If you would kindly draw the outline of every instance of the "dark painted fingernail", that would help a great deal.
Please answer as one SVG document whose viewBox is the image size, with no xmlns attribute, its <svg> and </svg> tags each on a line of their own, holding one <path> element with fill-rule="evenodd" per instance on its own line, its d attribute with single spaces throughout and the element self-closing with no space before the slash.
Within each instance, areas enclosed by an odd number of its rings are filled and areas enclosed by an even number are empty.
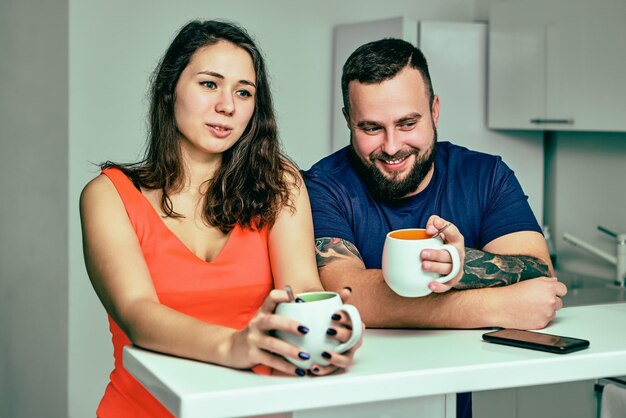
<svg viewBox="0 0 626 418">
<path fill-rule="evenodd" d="M 297 375 L 302 377 L 305 376 L 306 372 L 302 369 L 298 368 L 296 368 L 295 372 Z"/>
<path fill-rule="evenodd" d="M 346 289 L 351 292 L 352 292 L 352 288 L 348 286 L 344 287 L 344 289 Z"/>
<path fill-rule="evenodd" d="M 310 330 L 306 327 L 301 325 L 302 326 L 298 326 L 297 330 L 301 333 L 303 334 L 307 334 L 309 331 Z"/>
<path fill-rule="evenodd" d="M 341 319 L 341 316 L 338 314 L 333 314 L 331 318 L 333 319 L 331 320 L 337 320 Z"/>
<path fill-rule="evenodd" d="M 331 328 L 329 328 L 326 333 L 327 333 L 327 335 L 333 336 L 337 334 L 337 331 L 335 329 Z"/>
<path fill-rule="evenodd" d="M 298 298 L 295 299 L 295 302 L 298 303 L 302 303 L 306 302 L 302 299 L 298 297 Z"/>
<path fill-rule="evenodd" d="M 298 355 L 298 357 L 304 360 L 306 360 L 310 359 L 310 355 L 304 352 L 299 352 Z"/>
<path fill-rule="evenodd" d="M 327 352 L 323 352 L 322 354 L 322 358 L 323 357 L 327 359 L 330 359 L 331 358 L 331 354 Z"/>
<path fill-rule="evenodd" d="M 315 367 L 311 370 L 316 373 L 319 372 L 319 368 Z"/>
</svg>

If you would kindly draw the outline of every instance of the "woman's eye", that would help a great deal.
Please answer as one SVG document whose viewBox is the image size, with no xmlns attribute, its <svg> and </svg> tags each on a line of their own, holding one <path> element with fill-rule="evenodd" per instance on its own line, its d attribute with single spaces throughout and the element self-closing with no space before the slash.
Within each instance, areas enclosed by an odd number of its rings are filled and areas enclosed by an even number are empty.
<svg viewBox="0 0 626 418">
<path fill-rule="evenodd" d="M 236 92 L 237 95 L 243 97 L 252 97 L 252 93 L 247 90 L 240 90 Z"/>
<path fill-rule="evenodd" d="M 203 81 L 199 84 L 207 88 L 212 89 L 216 88 L 217 86 L 215 82 L 211 81 Z"/>
</svg>

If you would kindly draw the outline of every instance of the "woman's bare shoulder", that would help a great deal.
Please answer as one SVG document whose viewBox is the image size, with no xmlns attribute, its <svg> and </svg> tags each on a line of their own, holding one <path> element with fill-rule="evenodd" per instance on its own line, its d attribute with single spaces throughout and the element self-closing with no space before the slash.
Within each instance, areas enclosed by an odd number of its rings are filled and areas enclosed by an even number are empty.
<svg viewBox="0 0 626 418">
<path fill-rule="evenodd" d="M 100 206 L 106 206 L 115 205 L 121 203 L 121 200 L 117 191 L 111 180 L 104 174 L 100 174 L 88 182 L 83 189 L 80 196 L 80 205 L 82 209 L 95 205 Z"/>
</svg>

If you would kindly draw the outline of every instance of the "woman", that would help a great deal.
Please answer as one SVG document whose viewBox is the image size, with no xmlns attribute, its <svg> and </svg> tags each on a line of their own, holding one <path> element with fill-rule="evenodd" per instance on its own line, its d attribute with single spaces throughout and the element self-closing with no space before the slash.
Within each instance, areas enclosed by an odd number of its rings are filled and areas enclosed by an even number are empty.
<svg viewBox="0 0 626 418">
<path fill-rule="evenodd" d="M 97 412 L 99 417 L 169 416 L 168 412 L 122 367 L 122 347 L 131 343 L 155 351 L 241 369 L 303 376 L 305 372 L 286 361 L 283 357 L 307 358 L 308 354 L 270 334 L 273 329 L 306 334 L 305 325 L 274 314 L 276 304 L 289 300 L 282 288 L 288 284 L 297 292 L 322 290 L 315 263 L 311 214 L 307 194 L 297 169 L 281 154 L 267 77 L 262 56 L 246 32 L 233 24 L 216 21 L 193 21 L 181 29 L 158 66 L 152 79 L 149 142 L 144 160 L 133 164 L 104 163 L 102 174 L 90 182 L 83 191 L 80 204 L 86 266 L 92 284 L 109 315 L 114 348 L 115 368 Z M 354 349 L 344 354 L 331 353 L 330 366 L 313 366 L 310 373 L 323 375 L 351 365 Z M 350 328 L 339 322 L 333 327 L 339 340 L 346 341 Z"/>
</svg>

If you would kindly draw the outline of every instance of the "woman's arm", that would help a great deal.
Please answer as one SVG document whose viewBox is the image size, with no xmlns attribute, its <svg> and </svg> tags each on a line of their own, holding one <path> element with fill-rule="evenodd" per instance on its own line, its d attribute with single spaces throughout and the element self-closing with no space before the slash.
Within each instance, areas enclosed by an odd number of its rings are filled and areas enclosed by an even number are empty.
<svg viewBox="0 0 626 418">
<path fill-rule="evenodd" d="M 311 209 L 307 191 L 303 181 L 298 184 L 292 183 L 291 188 L 293 209 L 285 206 L 281 211 L 269 234 L 269 252 L 275 287 L 282 288 L 287 284 L 291 286 L 295 293 L 299 293 L 324 290 L 319 277 L 316 260 Z M 319 375 L 328 374 L 339 368 L 345 368 L 352 364 L 354 354 L 363 341 L 359 341 L 355 347 L 345 353 L 331 353 L 330 366 L 325 367 L 314 365 L 312 372 Z M 336 338 L 342 342 L 347 341 L 351 336 L 350 324 L 343 324 L 340 319 L 333 327 L 337 332 Z M 347 289 L 339 289 L 339 293 L 345 303 L 350 296 L 351 291 Z"/>
<path fill-rule="evenodd" d="M 276 304 L 288 300 L 283 291 L 274 291 L 269 295 L 260 311 L 242 331 L 209 324 L 169 308 L 159 303 L 152 281 L 137 238 L 118 193 L 109 179 L 102 174 L 87 185 L 81 194 L 80 206 L 85 262 L 90 279 L 97 294 L 107 311 L 135 345 L 156 351 L 236 368 L 249 368 L 261 363 L 289 374 L 295 374 L 295 367 L 280 357 L 282 355 L 297 358 L 298 349 L 268 334 L 269 329 L 278 329 L 296 333 L 299 324 L 273 314 Z"/>
<path fill-rule="evenodd" d="M 283 207 L 269 233 L 269 247 L 270 259 L 275 288 L 283 289 L 286 284 L 291 286 L 295 293 L 299 293 L 324 290 L 320 281 L 315 258 L 315 245 L 313 237 L 313 226 L 309 198 L 303 181 L 297 184 L 291 180 L 290 189 L 293 208 L 287 206 Z"/>
</svg>

